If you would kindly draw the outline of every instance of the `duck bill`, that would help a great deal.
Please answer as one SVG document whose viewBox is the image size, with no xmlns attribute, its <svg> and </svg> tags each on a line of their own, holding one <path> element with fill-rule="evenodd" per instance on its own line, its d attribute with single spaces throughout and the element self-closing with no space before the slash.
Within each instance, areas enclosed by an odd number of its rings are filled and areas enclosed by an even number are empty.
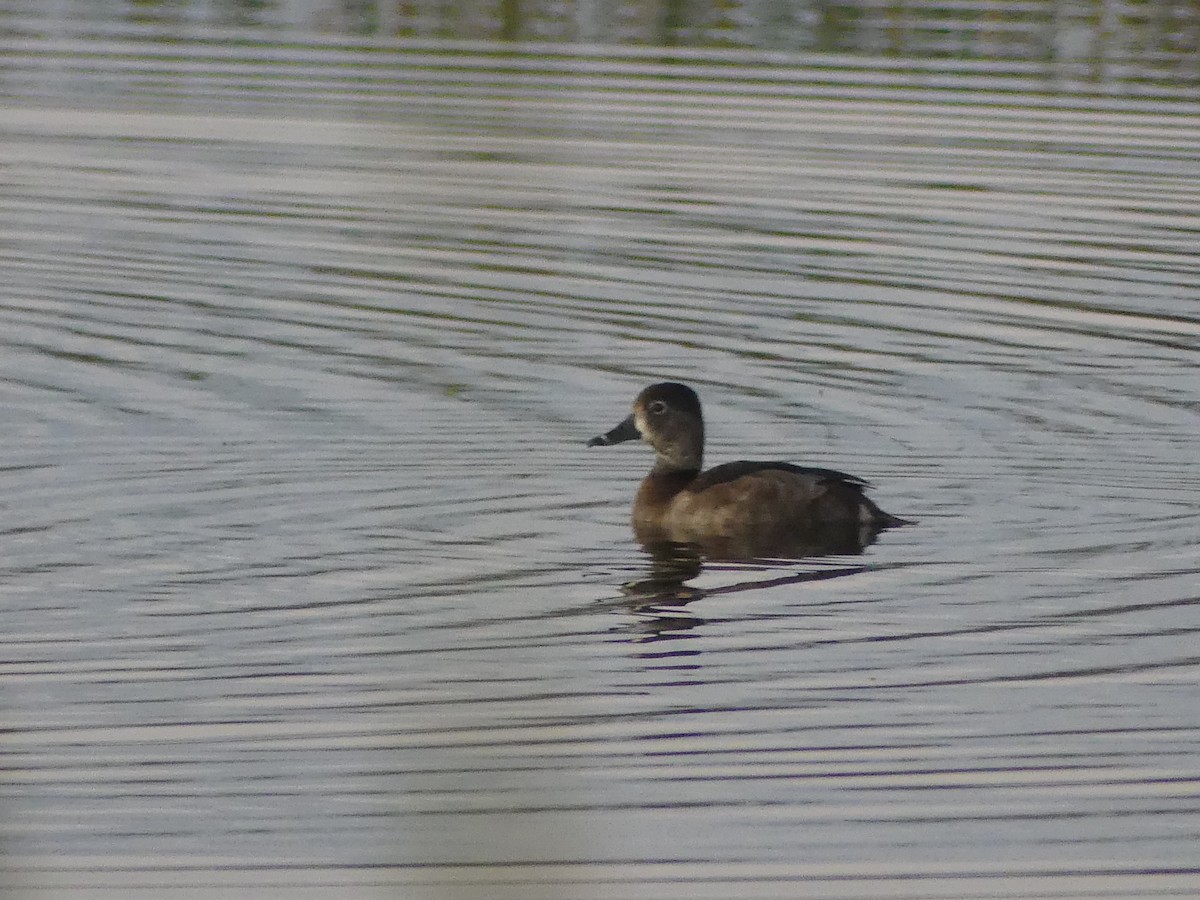
<svg viewBox="0 0 1200 900">
<path fill-rule="evenodd" d="M 587 442 L 587 447 L 612 445 L 640 438 L 640 434 L 636 426 L 634 416 L 632 414 L 614 428 L 602 435 L 596 436 Z"/>
</svg>

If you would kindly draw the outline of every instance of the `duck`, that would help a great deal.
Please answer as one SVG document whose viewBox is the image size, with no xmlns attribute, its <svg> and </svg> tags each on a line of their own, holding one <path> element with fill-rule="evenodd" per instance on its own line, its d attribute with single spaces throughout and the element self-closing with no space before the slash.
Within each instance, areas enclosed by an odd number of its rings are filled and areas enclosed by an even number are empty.
<svg viewBox="0 0 1200 900">
<path fill-rule="evenodd" d="M 710 556 L 729 558 L 813 556 L 831 553 L 861 553 L 881 531 L 911 522 L 883 511 L 864 492 L 871 485 L 861 478 L 831 469 L 795 465 L 787 462 L 736 461 L 702 470 L 705 434 L 701 402 L 695 390 L 679 382 L 661 382 L 645 388 L 635 398 L 631 414 L 609 431 L 587 441 L 587 447 L 614 445 L 642 438 L 655 452 L 654 464 L 637 489 L 632 512 L 634 536 L 648 549 L 687 544 Z"/>
</svg>

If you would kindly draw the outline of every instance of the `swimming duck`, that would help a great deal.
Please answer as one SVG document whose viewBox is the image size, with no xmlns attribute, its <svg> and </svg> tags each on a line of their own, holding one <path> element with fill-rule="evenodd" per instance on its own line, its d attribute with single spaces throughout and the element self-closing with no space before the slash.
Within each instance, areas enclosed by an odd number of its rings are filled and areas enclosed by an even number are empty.
<svg viewBox="0 0 1200 900">
<path fill-rule="evenodd" d="M 704 425 L 699 397 L 690 387 L 674 381 L 647 386 L 635 399 L 632 413 L 613 429 L 588 441 L 587 446 L 608 446 L 642 437 L 656 452 L 655 464 L 639 487 L 633 507 L 633 526 L 636 537 L 647 547 L 669 543 L 698 544 L 707 554 L 735 559 L 759 556 L 795 556 L 859 552 L 882 530 L 908 522 L 886 513 L 865 495 L 866 480 L 831 469 L 804 467 L 782 462 L 731 462 L 703 471 Z"/>
</svg>

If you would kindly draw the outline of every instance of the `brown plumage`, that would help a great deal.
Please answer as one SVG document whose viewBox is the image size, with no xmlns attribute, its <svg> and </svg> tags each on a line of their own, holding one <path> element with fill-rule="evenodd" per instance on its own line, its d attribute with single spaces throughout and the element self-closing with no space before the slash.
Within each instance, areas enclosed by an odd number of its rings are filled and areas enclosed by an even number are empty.
<svg viewBox="0 0 1200 900">
<path fill-rule="evenodd" d="M 666 382 L 648 387 L 637 396 L 630 416 L 610 431 L 589 441 L 588 446 L 610 445 L 640 437 L 651 444 L 656 454 L 655 464 L 638 489 L 633 510 L 633 527 L 638 540 L 649 546 L 667 542 L 697 544 L 709 555 L 733 558 L 860 552 L 880 530 L 907 523 L 881 510 L 864 492 L 868 482 L 835 470 L 797 466 L 782 462 L 731 462 L 702 472 L 704 425 L 699 399 L 692 389 L 680 383 Z"/>
</svg>

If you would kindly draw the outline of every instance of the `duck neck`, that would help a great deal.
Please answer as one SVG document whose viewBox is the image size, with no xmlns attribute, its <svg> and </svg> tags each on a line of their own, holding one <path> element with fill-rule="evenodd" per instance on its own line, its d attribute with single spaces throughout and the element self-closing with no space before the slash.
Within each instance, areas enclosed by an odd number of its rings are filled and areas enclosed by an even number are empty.
<svg viewBox="0 0 1200 900">
<path fill-rule="evenodd" d="M 650 475 L 658 477 L 666 476 L 685 477 L 689 480 L 697 475 L 702 467 L 702 457 L 699 452 L 678 450 L 670 454 L 658 453 Z"/>
</svg>

